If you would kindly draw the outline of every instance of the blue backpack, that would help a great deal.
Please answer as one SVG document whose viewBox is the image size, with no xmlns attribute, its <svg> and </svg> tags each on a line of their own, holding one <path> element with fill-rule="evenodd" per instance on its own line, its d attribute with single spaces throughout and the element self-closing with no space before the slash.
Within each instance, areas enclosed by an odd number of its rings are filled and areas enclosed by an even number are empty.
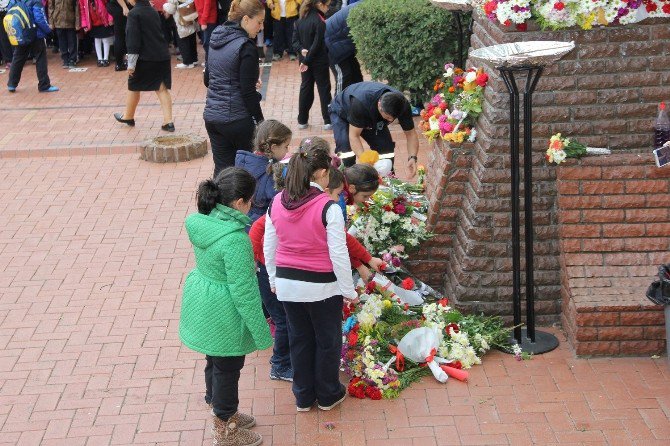
<svg viewBox="0 0 670 446">
<path fill-rule="evenodd" d="M 4 28 L 8 36 L 10 44 L 14 46 L 27 45 L 31 43 L 35 40 L 37 32 L 36 27 L 31 9 L 27 6 L 25 2 L 21 0 L 14 0 L 9 3 L 9 7 L 3 20 Z"/>
</svg>

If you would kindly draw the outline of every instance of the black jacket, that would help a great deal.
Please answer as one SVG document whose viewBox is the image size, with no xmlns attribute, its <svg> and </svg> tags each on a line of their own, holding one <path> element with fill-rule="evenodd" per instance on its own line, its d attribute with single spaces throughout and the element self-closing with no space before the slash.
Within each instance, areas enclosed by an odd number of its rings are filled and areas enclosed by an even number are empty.
<svg viewBox="0 0 670 446">
<path fill-rule="evenodd" d="M 330 63 L 334 65 L 340 63 L 348 58 L 355 57 L 356 53 L 355 45 L 350 35 L 350 30 L 347 21 L 349 12 L 356 4 L 343 7 L 326 21 L 325 43 L 327 47 Z"/>
<path fill-rule="evenodd" d="M 135 7 L 128 14 L 126 30 L 126 36 L 127 54 L 139 54 L 139 60 L 150 61 L 161 61 L 170 60 L 170 56 L 167 42 L 164 36 L 161 19 L 158 13 L 151 5 L 148 0 L 137 0 Z"/>
<path fill-rule="evenodd" d="M 264 119 L 260 105 L 261 95 L 256 90 L 256 84 L 259 78 L 258 54 L 255 43 L 238 23 L 229 21 L 215 28 L 210 39 L 206 75 L 205 79 L 208 87 L 204 118 L 206 122 L 221 123 L 225 124 L 244 119 L 253 118 L 257 124 Z"/>
<path fill-rule="evenodd" d="M 299 19 L 296 23 L 296 29 L 294 43 L 294 48 L 298 53 L 300 62 L 308 66 L 317 65 L 328 64 L 328 54 L 324 39 L 326 27 L 326 23 L 324 15 L 316 9 L 312 9 L 304 18 Z M 302 48 L 308 50 L 307 56 L 303 57 L 301 53 Z"/>
</svg>

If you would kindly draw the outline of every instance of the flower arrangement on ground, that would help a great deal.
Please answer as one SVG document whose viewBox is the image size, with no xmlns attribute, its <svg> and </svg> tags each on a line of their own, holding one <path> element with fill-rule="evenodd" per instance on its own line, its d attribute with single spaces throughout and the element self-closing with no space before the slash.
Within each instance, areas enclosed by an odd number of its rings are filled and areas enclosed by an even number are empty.
<svg viewBox="0 0 670 446">
<path fill-rule="evenodd" d="M 459 144 L 465 141 L 474 141 L 476 137 L 475 123 L 477 118 L 482 113 L 483 92 L 488 80 L 488 75 L 480 68 L 470 68 L 465 71 L 450 64 L 446 64 L 443 79 L 437 79 L 434 87 L 435 95 L 422 111 L 421 116 L 420 128 L 429 141 L 433 141 L 439 137 L 446 141 Z"/>
<path fill-rule="evenodd" d="M 670 0 L 474 0 L 473 4 L 482 11 L 490 20 L 499 22 L 505 26 L 515 25 L 519 30 L 526 30 L 526 23 L 531 17 L 535 19 L 543 29 L 563 29 L 578 25 L 583 29 L 587 30 L 595 26 L 620 25 L 635 23 L 650 17 L 670 17 Z"/>
<path fill-rule="evenodd" d="M 565 161 L 566 158 L 579 158 L 587 154 L 598 155 L 604 155 L 612 153 L 609 149 L 603 148 L 591 148 L 573 139 L 562 137 L 561 133 L 557 133 L 550 138 L 549 145 L 545 155 L 546 160 L 550 163 L 560 164 Z"/>
<path fill-rule="evenodd" d="M 492 346 L 509 350 L 507 342 L 510 329 L 505 327 L 500 317 L 466 316 L 451 308 L 446 299 L 418 306 L 408 306 L 393 293 L 372 281 L 364 288 L 359 288 L 361 303 L 344 312 L 342 360 L 344 371 L 352 377 L 347 390 L 354 397 L 376 399 L 397 397 L 402 390 L 431 372 L 425 363 L 417 363 L 405 358 L 399 348 L 402 338 L 420 328 L 439 334 L 437 347 L 431 356 L 439 355 L 447 366 L 453 369 L 467 369 L 481 362 L 481 358 Z"/>
<path fill-rule="evenodd" d="M 420 243 L 431 236 L 426 227 L 427 202 L 423 196 L 416 194 L 421 191 L 422 187 L 392 178 L 385 178 L 384 183 L 367 202 L 357 206 L 353 215 L 350 232 L 357 237 L 371 254 L 381 257 L 385 262 L 399 266 L 399 259 L 407 257 L 407 250 L 418 247 Z"/>
</svg>

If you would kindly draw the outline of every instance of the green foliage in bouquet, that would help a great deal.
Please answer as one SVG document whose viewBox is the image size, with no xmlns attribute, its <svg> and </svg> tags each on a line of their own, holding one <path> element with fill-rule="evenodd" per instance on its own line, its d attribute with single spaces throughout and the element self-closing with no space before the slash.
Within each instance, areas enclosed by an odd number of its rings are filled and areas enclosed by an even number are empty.
<svg viewBox="0 0 670 446">
<path fill-rule="evenodd" d="M 385 81 L 397 89 L 410 92 L 413 101 L 425 101 L 433 86 L 434 73 L 440 70 L 445 61 L 456 59 L 457 45 L 457 32 L 450 12 L 434 6 L 427 0 L 366 0 L 351 10 L 348 19 L 351 35 L 356 45 L 358 57 L 374 79 Z M 469 13 L 462 18 L 463 23 L 469 23 Z M 464 46 L 466 53 L 469 46 L 467 41 Z"/>
</svg>

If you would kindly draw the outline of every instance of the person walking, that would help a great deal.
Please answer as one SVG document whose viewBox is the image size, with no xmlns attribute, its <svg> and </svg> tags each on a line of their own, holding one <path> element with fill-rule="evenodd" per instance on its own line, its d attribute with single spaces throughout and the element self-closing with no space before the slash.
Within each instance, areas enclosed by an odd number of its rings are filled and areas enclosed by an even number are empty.
<svg viewBox="0 0 670 446">
<path fill-rule="evenodd" d="M 49 16 L 49 22 L 50 26 L 55 32 L 57 36 L 62 63 L 62 68 L 67 69 L 76 66 L 77 60 L 77 40 L 76 29 L 80 20 L 79 17 L 79 10 L 77 7 L 77 0 L 48 0 Z"/>
<path fill-rule="evenodd" d="M 205 79 L 208 86 L 206 101 L 203 115 L 207 132 L 210 140 L 214 164 L 214 177 L 223 169 L 234 165 L 237 150 L 252 151 L 255 126 L 265 119 L 260 105 L 261 95 L 257 90 L 260 86 L 259 75 L 260 71 L 255 41 L 256 36 L 263 29 L 264 13 L 264 6 L 259 0 L 233 0 L 228 17 L 228 21 L 216 28 L 210 40 L 210 51 L 205 72 Z"/>
<path fill-rule="evenodd" d="M 299 99 L 298 128 L 303 129 L 308 128 L 309 113 L 314 101 L 314 83 L 317 85 L 325 131 L 331 129 L 328 107 L 331 101 L 329 65 L 327 51 L 324 41 L 324 37 L 326 26 L 325 14 L 330 4 L 330 0 L 303 0 L 300 9 L 300 17 L 296 26 L 296 42 L 299 53 L 301 80 Z"/>
<path fill-rule="evenodd" d="M 148 0 L 128 0 L 134 7 L 128 14 L 126 38 L 128 53 L 128 90 L 125 113 L 114 113 L 114 118 L 119 122 L 131 126 L 135 125 L 135 112 L 140 99 L 140 91 L 155 91 L 160 102 L 163 118 L 162 130 L 174 133 L 175 129 L 172 119 L 172 99 L 169 91 L 171 87 L 171 65 L 168 45 L 165 39 L 159 14 Z"/>
<path fill-rule="evenodd" d="M 19 84 L 24 66 L 30 54 L 35 62 L 38 81 L 38 88 L 39 92 L 54 92 L 59 91 L 59 88 L 52 85 L 48 74 L 48 65 L 46 53 L 46 46 L 45 39 L 52 31 L 47 22 L 44 9 L 41 0 L 25 0 L 24 5 L 32 14 L 36 29 L 36 37 L 32 42 L 15 46 L 7 84 L 8 91 L 11 93 L 15 92 Z"/>
</svg>

